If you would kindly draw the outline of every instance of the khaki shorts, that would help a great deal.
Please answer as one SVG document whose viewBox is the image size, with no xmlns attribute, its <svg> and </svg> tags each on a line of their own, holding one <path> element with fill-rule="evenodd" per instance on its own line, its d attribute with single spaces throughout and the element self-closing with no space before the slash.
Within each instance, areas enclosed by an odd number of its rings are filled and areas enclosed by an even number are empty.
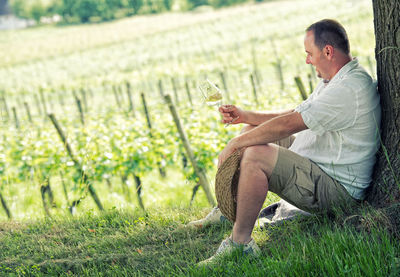
<svg viewBox="0 0 400 277">
<path fill-rule="evenodd" d="M 288 202 L 303 210 L 313 213 L 330 213 L 343 212 L 347 213 L 358 206 L 359 202 L 350 196 L 344 187 L 338 182 L 327 174 L 314 163 L 308 159 L 301 156 L 283 147 L 279 147 L 278 160 L 269 180 L 269 190 L 275 193 Z"/>
</svg>

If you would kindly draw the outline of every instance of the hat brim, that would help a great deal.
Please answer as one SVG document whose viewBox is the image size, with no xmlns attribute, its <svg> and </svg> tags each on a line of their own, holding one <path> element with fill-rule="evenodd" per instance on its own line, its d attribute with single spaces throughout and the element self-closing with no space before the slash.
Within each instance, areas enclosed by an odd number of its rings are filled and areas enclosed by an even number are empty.
<svg viewBox="0 0 400 277">
<path fill-rule="evenodd" d="M 240 163 L 242 154 L 240 150 L 237 150 L 229 156 L 219 168 L 216 175 L 215 182 L 215 193 L 218 203 L 218 207 L 224 216 L 234 223 L 236 218 L 236 199 L 238 183 L 240 172 Z"/>
</svg>

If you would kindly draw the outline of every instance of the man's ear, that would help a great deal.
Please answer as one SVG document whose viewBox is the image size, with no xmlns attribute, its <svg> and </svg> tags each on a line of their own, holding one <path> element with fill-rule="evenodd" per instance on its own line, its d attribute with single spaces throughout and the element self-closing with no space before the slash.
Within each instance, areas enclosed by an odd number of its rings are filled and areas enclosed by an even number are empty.
<svg viewBox="0 0 400 277">
<path fill-rule="evenodd" d="M 323 50 L 324 54 L 329 60 L 333 58 L 334 51 L 334 47 L 331 45 L 326 45 Z"/>
</svg>

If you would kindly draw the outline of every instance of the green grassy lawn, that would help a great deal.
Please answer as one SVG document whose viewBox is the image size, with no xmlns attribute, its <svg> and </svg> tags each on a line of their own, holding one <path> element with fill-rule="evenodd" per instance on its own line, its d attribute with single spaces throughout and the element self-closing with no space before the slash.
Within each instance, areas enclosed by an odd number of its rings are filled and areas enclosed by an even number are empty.
<svg viewBox="0 0 400 277">
<path fill-rule="evenodd" d="M 256 108 L 249 76 L 257 70 L 261 77 L 258 85 L 260 102 L 257 109 L 275 110 L 292 108 L 302 101 L 292 78 L 299 74 L 307 84 L 310 67 L 306 65 L 303 44 L 304 29 L 314 21 L 324 18 L 336 18 L 347 28 L 351 43 L 351 52 L 370 73 L 374 74 L 374 42 L 372 9 L 370 0 L 286 0 L 247 4 L 219 10 L 133 17 L 106 23 L 69 26 L 45 26 L 23 30 L 0 32 L 0 53 L 8 53 L 0 58 L 0 93 L 17 112 L 21 128 L 17 130 L 12 116 L 5 116 L 5 109 L 1 101 L 0 162 L 0 190 L 15 219 L 7 221 L 6 212 L 0 207 L 0 276 L 349 276 L 400 276 L 400 242 L 388 233 L 378 219 L 362 215 L 353 227 L 345 217 L 332 221 L 323 217 L 313 217 L 262 230 L 256 227 L 254 237 L 263 252 L 258 260 L 237 256 L 229 257 L 212 269 L 196 269 L 196 263 L 209 257 L 214 253 L 222 239 L 230 234 L 231 225 L 209 227 L 203 230 L 192 230 L 184 227 L 187 222 L 206 215 L 210 208 L 203 191 L 199 190 L 190 207 L 190 199 L 195 182 L 189 179 L 182 168 L 180 156 L 167 166 L 167 178 L 160 178 L 156 168 L 147 169 L 145 164 L 134 172 L 141 175 L 143 186 L 143 199 L 147 214 L 137 209 L 134 181 L 131 174 L 126 185 L 130 191 L 130 199 L 121 181 L 122 170 L 119 166 L 130 159 L 122 156 L 142 151 L 143 157 L 138 163 L 161 156 L 160 149 L 179 154 L 178 137 L 157 89 L 159 80 L 163 81 L 165 93 L 173 94 L 172 77 L 177 81 L 177 94 L 180 100 L 179 111 L 197 157 L 206 160 L 207 175 L 211 184 L 216 170 L 215 160 L 219 151 L 230 138 L 239 132 L 240 127 L 225 128 L 220 124 L 217 112 L 204 104 L 196 90 L 196 83 L 206 76 L 220 83 L 220 73 L 225 73 L 231 102 L 250 109 Z M 73 217 L 68 211 L 69 202 L 86 194 L 74 179 L 75 173 L 54 128 L 40 111 L 39 94 L 40 89 L 48 102 L 49 113 L 53 111 L 68 134 L 74 151 L 84 166 L 97 178 L 92 182 L 106 210 L 100 213 L 89 196 L 83 199 Z M 126 97 L 122 107 L 117 106 L 111 86 L 124 88 L 126 80 L 131 83 L 137 117 L 126 113 L 127 104 Z M 43 172 L 49 175 L 56 205 L 50 211 L 52 218 L 45 218 L 39 187 L 44 183 Z M 153 136 L 162 142 L 158 149 L 149 140 L 140 97 L 142 91 L 147 97 L 153 123 Z M 73 92 L 80 97 L 82 89 L 87 92 L 89 103 L 85 116 L 86 123 L 82 127 Z M 33 123 L 29 122 L 23 105 L 25 101 L 31 105 Z M 192 90 L 194 103 L 189 105 L 185 85 Z M 279 199 L 270 194 L 265 206 Z M 61 171 L 69 193 L 63 192 Z M 277 68 L 282 70 L 284 76 L 279 76 Z M 114 151 L 109 140 L 115 141 Z M 106 181 L 106 174 L 110 179 L 110 187 Z"/>
<path fill-rule="evenodd" d="M 213 268 L 197 268 L 196 263 L 212 255 L 222 239 L 230 234 L 231 224 L 211 226 L 202 230 L 193 230 L 185 227 L 185 223 L 206 214 L 209 209 L 153 209 L 146 215 L 137 210 L 129 211 L 110 210 L 98 216 L 89 213 L 78 218 L 59 218 L 20 223 L 16 222 L 1 223 L 0 228 L 0 276 L 175 276 L 371 276 L 397 276 L 400 272 L 400 243 L 379 227 L 357 229 L 345 223 L 345 218 L 331 221 L 324 217 L 313 217 L 300 219 L 263 230 L 257 227 L 253 235 L 262 250 L 262 256 L 258 259 L 251 259 L 237 255 L 225 258 Z"/>
</svg>

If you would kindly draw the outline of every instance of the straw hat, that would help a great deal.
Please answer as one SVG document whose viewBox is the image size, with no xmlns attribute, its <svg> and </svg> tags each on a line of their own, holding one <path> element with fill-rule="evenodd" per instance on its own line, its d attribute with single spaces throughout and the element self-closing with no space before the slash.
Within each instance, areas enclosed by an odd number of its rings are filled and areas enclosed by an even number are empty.
<svg viewBox="0 0 400 277">
<path fill-rule="evenodd" d="M 237 150 L 229 156 L 219 168 L 216 175 L 215 184 L 215 193 L 218 203 L 218 207 L 224 216 L 228 218 L 231 222 L 235 222 L 236 214 L 236 199 L 238 183 L 240 172 L 240 164 L 242 152 L 243 151 Z"/>
</svg>

